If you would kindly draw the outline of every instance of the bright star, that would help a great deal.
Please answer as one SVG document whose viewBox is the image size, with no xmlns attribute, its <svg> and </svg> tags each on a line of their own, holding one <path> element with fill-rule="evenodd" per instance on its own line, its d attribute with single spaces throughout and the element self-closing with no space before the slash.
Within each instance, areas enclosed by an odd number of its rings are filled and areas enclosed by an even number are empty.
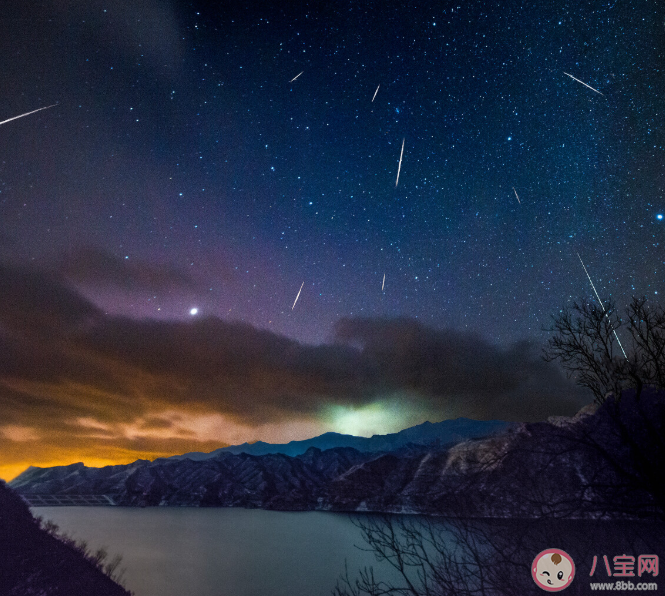
<svg viewBox="0 0 665 596">
<path fill-rule="evenodd" d="M 657 218 L 658 220 L 662 220 L 663 218 L 663 214 L 657 214 Z"/>
<path fill-rule="evenodd" d="M 191 308 L 189 312 L 192 316 L 196 315 L 198 312 L 198 308 L 194 307 L 195 308 Z"/>
</svg>

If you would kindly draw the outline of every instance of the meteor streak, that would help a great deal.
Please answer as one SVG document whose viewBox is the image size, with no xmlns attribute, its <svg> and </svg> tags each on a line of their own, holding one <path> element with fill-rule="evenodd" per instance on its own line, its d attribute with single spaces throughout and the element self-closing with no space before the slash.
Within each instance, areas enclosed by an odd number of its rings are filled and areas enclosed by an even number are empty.
<svg viewBox="0 0 665 596">
<path fill-rule="evenodd" d="M 376 89 L 376 90 L 372 99 L 372 103 L 373 102 L 378 92 L 380 85 L 381 84 L 379 84 Z"/>
<path fill-rule="evenodd" d="M 385 282 L 385 273 L 384 273 L 382 285 L 382 291 L 384 290 Z"/>
<path fill-rule="evenodd" d="M 396 182 L 396 188 L 398 184 L 401 167 L 402 159 L 404 148 L 405 139 L 404 137 L 403 142 L 400 157 L 397 175 Z"/>
<path fill-rule="evenodd" d="M 300 73 L 293 78 L 288 82 L 292 82 L 295 81 L 300 75 L 301 77 L 301 73 L 302 75 L 304 71 L 300 71 L 302 72 Z"/>
<path fill-rule="evenodd" d="M 48 109 L 58 104 L 52 104 L 52 105 L 40 108 L 24 114 L 10 118 L 4 121 L 0 122 L 0 125 L 2 125 L 14 120 L 30 115 L 43 110 Z"/>
<path fill-rule="evenodd" d="M 599 94 L 604 96 L 604 94 L 597 90 L 570 74 L 564 71 L 564 75 L 565 74 L 574 80 L 580 83 L 586 87 Z"/>
<path fill-rule="evenodd" d="M 519 204 L 521 204 L 521 202 L 517 193 L 515 189 L 515 187 L 513 187 L 514 192 Z"/>
<path fill-rule="evenodd" d="M 605 309 L 588 272 L 578 252 L 577 254 L 579 259 L 581 263 L 590 282 L 599 303 L 604 313 L 605 313 Z M 612 329 L 619 345 L 624 355 L 624 357 L 628 360 L 627 356 L 623 347 L 617 335 L 616 330 Z M 607 316 L 607 313 L 604 315 Z"/>
<path fill-rule="evenodd" d="M 293 310 L 296 304 L 301 292 L 304 285 L 304 280 L 299 291 L 293 304 L 292 309 Z"/>
</svg>

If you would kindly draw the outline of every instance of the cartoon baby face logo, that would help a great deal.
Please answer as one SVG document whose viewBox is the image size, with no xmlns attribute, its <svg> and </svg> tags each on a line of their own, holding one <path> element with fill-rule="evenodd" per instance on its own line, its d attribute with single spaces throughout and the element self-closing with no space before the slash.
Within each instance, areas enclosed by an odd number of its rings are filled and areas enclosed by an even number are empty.
<svg viewBox="0 0 665 596">
<path fill-rule="evenodd" d="M 537 585 L 545 591 L 554 592 L 563 590 L 569 586 L 573 580 L 575 573 L 575 566 L 571 557 L 565 552 L 559 549 L 547 549 L 538 554 L 535 558 L 532 564 L 532 576 Z"/>
</svg>

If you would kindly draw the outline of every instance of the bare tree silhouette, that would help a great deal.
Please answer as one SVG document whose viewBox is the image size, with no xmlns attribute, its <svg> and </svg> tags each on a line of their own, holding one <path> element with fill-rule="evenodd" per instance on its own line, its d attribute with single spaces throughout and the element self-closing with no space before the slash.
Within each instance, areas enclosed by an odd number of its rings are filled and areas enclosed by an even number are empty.
<svg viewBox="0 0 665 596">
<path fill-rule="evenodd" d="M 621 319 L 612 300 L 604 307 L 587 302 L 574 303 L 572 308 L 566 308 L 553 318 L 552 335 L 544 352 L 544 360 L 559 361 L 576 380 L 578 384 L 591 390 L 602 414 L 596 419 L 596 428 L 584 427 L 576 438 L 578 445 L 593 448 L 622 481 L 607 488 L 613 491 L 645 491 L 650 494 L 661 518 L 665 509 L 665 477 L 662 473 L 665 463 L 665 309 L 658 304 L 648 303 L 647 299 L 634 297 Z M 619 332 L 624 339 L 623 345 L 619 345 Z"/>
<path fill-rule="evenodd" d="M 391 578 L 378 578 L 373 567 L 363 568 L 355 578 L 350 578 L 347 567 L 332 592 L 333 596 L 519 596 L 537 592 L 531 574 L 531 566 L 538 553 L 553 547 L 564 549 L 575 561 L 577 578 L 566 590 L 567 594 L 588 594 L 591 568 L 594 555 L 610 553 L 641 553 L 656 552 L 664 547 L 663 526 L 650 523 L 622 522 L 605 522 L 586 520 L 484 520 L 464 518 L 453 519 L 416 516 L 377 515 L 354 520 L 365 542 L 365 549 L 375 553 L 378 563 L 388 564 Z M 604 581 L 600 573 L 596 580 Z"/>
<path fill-rule="evenodd" d="M 648 303 L 647 299 L 634 297 L 625 311 L 626 316 L 622 319 L 613 300 L 609 300 L 605 306 L 586 301 L 575 302 L 553 317 L 553 325 L 549 329 L 553 334 L 544 350 L 544 360 L 549 361 L 559 361 L 575 379 L 578 384 L 591 390 L 598 404 L 603 404 L 610 394 L 618 401 L 626 389 L 635 390 L 638 401 L 645 386 L 665 391 L 665 310 L 661 305 Z M 620 332 L 625 342 L 620 343 Z"/>
</svg>

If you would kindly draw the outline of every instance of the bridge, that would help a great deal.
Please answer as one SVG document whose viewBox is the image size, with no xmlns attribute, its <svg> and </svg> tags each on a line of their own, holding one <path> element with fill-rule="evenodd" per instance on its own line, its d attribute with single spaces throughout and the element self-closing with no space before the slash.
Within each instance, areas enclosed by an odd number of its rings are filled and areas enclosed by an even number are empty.
<svg viewBox="0 0 665 596">
<path fill-rule="evenodd" d="M 116 503 L 111 495 L 61 495 L 33 494 L 28 493 L 20 495 L 29 507 L 62 506 L 115 506 Z"/>
</svg>

